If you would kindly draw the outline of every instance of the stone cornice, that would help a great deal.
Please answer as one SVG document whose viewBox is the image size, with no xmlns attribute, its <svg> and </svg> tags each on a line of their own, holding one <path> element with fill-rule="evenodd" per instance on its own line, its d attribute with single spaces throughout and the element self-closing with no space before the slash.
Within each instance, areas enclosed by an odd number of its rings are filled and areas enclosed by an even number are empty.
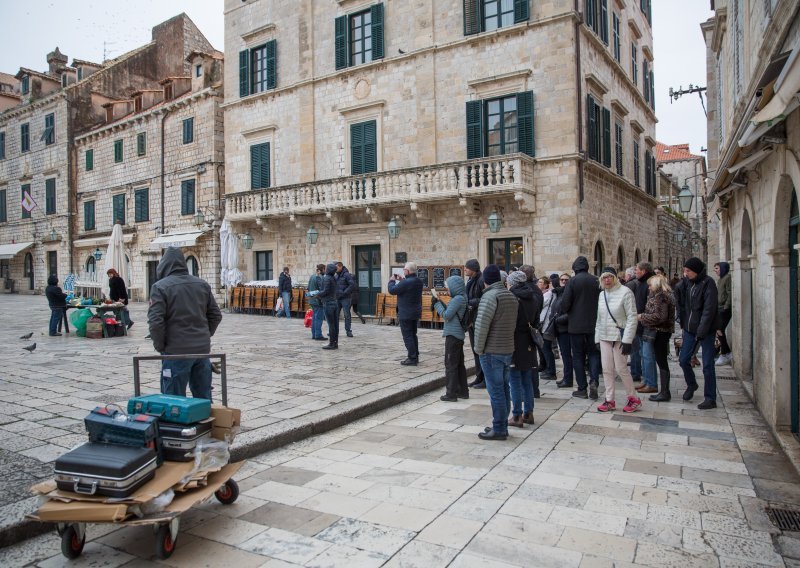
<svg viewBox="0 0 800 568">
<path fill-rule="evenodd" d="M 727 17 L 727 7 L 721 7 L 716 10 L 716 14 L 713 20 L 714 24 L 711 47 L 714 52 L 718 55 L 721 48 L 722 40 L 726 31 Z"/>
<path fill-rule="evenodd" d="M 66 93 L 62 91 L 58 91 L 45 97 L 6 111 L 0 115 L 0 122 L 7 118 L 14 118 L 19 116 L 36 110 L 42 107 L 48 106 L 60 98 L 66 100 Z"/>
</svg>

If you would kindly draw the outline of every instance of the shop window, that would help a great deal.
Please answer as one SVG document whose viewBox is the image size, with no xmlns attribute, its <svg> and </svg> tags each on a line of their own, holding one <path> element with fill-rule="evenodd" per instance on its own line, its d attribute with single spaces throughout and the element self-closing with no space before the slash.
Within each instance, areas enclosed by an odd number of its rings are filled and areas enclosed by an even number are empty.
<svg viewBox="0 0 800 568">
<path fill-rule="evenodd" d="M 518 237 L 503 239 L 490 239 L 488 243 L 489 247 L 489 264 L 495 264 L 499 266 L 501 270 L 510 271 L 511 266 L 520 267 L 523 263 L 523 256 L 524 248 L 522 238 Z"/>
<path fill-rule="evenodd" d="M 256 268 L 256 280 L 260 281 L 271 280 L 273 279 L 273 251 L 257 251 L 254 253 Z"/>
</svg>

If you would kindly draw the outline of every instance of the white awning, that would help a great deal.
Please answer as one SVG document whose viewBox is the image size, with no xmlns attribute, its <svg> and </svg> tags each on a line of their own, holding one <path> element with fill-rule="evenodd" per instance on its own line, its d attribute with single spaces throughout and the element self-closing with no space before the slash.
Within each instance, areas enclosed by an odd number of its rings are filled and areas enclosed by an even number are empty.
<svg viewBox="0 0 800 568">
<path fill-rule="evenodd" d="M 4 260 L 13 258 L 19 253 L 33 246 L 35 244 L 32 242 L 26 242 L 22 243 L 0 244 L 0 259 Z"/>
<path fill-rule="evenodd" d="M 104 236 L 102 237 L 98 237 L 79 239 L 74 240 L 72 244 L 74 248 L 85 248 L 108 247 L 110 236 Z M 133 233 L 129 233 L 127 234 L 123 234 L 123 242 L 127 244 L 133 241 L 135 234 Z"/>
<path fill-rule="evenodd" d="M 769 122 L 774 121 L 779 118 L 781 119 L 787 114 L 787 108 L 800 90 L 800 46 L 793 49 L 793 51 L 776 81 L 774 86 L 775 92 L 772 98 L 751 120 L 755 123 Z"/>
<path fill-rule="evenodd" d="M 150 248 L 156 250 L 171 247 L 190 247 L 195 245 L 197 238 L 201 236 L 204 232 L 197 230 L 199 231 L 194 231 L 160 235 L 151 242 Z"/>
</svg>

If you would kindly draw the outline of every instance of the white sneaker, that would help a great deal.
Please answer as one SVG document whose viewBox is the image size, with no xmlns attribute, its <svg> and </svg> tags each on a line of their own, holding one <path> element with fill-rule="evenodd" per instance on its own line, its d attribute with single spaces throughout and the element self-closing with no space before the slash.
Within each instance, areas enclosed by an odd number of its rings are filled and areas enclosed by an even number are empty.
<svg viewBox="0 0 800 568">
<path fill-rule="evenodd" d="M 715 366 L 720 366 L 729 365 L 732 358 L 733 357 L 729 354 L 725 355 L 720 355 L 716 361 L 715 362 Z"/>
</svg>

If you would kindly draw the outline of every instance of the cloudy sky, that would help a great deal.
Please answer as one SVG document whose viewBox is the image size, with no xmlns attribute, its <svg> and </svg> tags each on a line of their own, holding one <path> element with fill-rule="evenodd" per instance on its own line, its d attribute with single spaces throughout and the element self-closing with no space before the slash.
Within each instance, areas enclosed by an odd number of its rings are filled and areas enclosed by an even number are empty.
<svg viewBox="0 0 800 568">
<path fill-rule="evenodd" d="M 149 41 L 152 26 L 185 11 L 217 49 L 224 49 L 223 0 L 138 0 L 123 2 L 116 0 L 3 0 L 3 16 L 0 20 L 0 71 L 15 74 L 20 66 L 42 71 L 46 69 L 45 55 L 57 46 L 67 56 L 96 62 L 115 57 Z M 698 94 L 688 95 L 670 104 L 669 88 L 687 87 L 691 84 L 705 86 L 705 48 L 699 25 L 713 14 L 709 10 L 709 0 L 653 0 L 656 88 L 657 139 L 668 144 L 689 143 L 694 154 L 706 145 L 705 117 Z M 638 0 L 628 0 L 636 6 Z"/>
</svg>

